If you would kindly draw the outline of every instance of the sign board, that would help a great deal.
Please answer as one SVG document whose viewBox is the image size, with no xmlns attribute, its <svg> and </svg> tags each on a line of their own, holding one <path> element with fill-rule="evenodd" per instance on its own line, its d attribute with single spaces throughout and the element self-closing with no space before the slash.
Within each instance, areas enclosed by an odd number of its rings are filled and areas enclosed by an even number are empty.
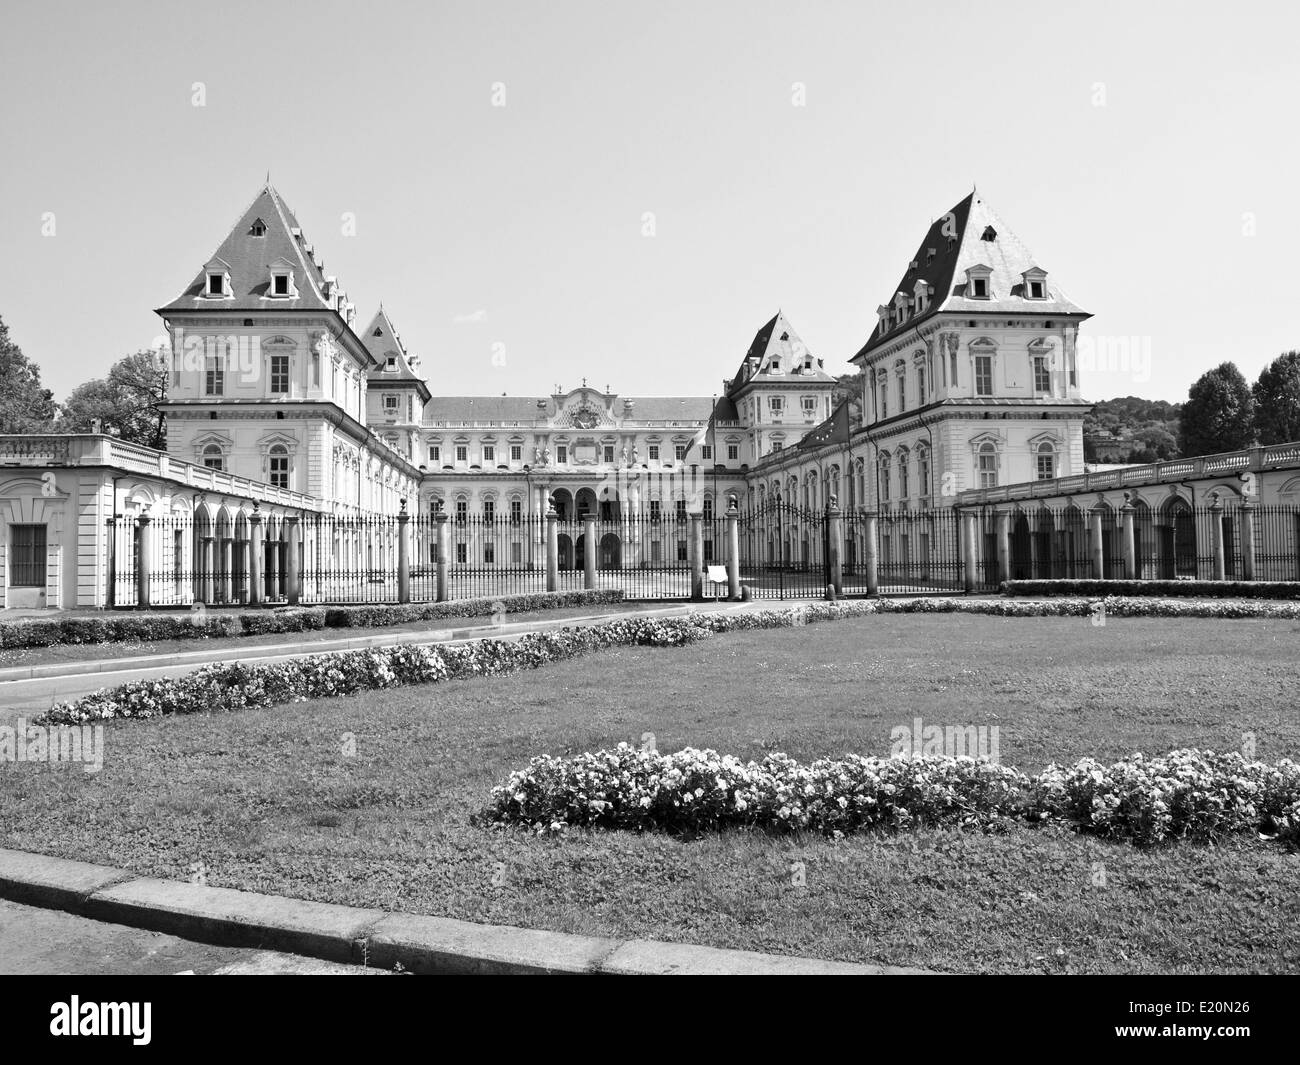
<svg viewBox="0 0 1300 1065">
<path fill-rule="evenodd" d="M 726 583 L 728 579 L 726 568 L 720 565 L 709 565 L 707 568 L 707 581 L 718 583 Z"/>
</svg>

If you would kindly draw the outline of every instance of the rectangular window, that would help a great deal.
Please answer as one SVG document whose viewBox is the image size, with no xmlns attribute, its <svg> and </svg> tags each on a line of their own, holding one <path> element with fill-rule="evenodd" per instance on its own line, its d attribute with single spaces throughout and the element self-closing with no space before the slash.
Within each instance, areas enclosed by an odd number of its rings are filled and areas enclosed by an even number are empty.
<svg viewBox="0 0 1300 1065">
<path fill-rule="evenodd" d="M 658 445 L 648 445 L 648 456 L 650 461 L 658 461 L 660 456 L 660 449 Z"/>
<path fill-rule="evenodd" d="M 495 544 L 489 541 L 484 543 L 483 548 L 483 562 L 490 565 L 495 563 Z"/>
<path fill-rule="evenodd" d="M 817 406 L 817 398 L 814 396 L 805 396 L 801 398 L 802 407 L 805 413 L 810 414 L 815 414 Z"/>
<path fill-rule="evenodd" d="M 984 278 L 977 278 L 972 281 L 973 286 L 973 290 L 972 294 L 974 298 L 988 298 L 988 281 Z"/>
<path fill-rule="evenodd" d="M 517 565 L 522 564 L 523 559 L 522 550 L 522 544 L 517 541 L 511 542 L 511 563 Z"/>
<path fill-rule="evenodd" d="M 1034 387 L 1036 392 L 1047 393 L 1051 392 L 1051 377 L 1047 357 L 1037 355 L 1034 359 Z"/>
<path fill-rule="evenodd" d="M 224 295 L 224 279 L 222 274 L 213 273 L 208 275 L 208 295 Z"/>
<path fill-rule="evenodd" d="M 996 454 L 991 452 L 982 452 L 979 456 L 978 467 L 979 483 L 981 488 L 992 488 L 997 486 L 997 475 Z"/>
<path fill-rule="evenodd" d="M 1055 454 L 1050 452 L 1042 452 L 1040 451 L 1037 456 L 1037 479 L 1042 480 L 1049 480 L 1055 478 Z"/>
<path fill-rule="evenodd" d="M 205 394 L 211 396 L 224 395 L 224 370 L 223 361 L 220 356 L 208 356 L 206 360 L 205 375 Z"/>
<path fill-rule="evenodd" d="M 651 500 L 649 504 L 649 513 L 651 522 L 658 523 L 661 519 L 661 502 L 658 500 Z"/>
<path fill-rule="evenodd" d="M 468 460 L 468 445 L 458 444 L 455 448 L 455 456 L 457 464 L 465 464 Z"/>
<path fill-rule="evenodd" d="M 10 579 L 12 587 L 45 587 L 46 580 L 47 528 L 46 524 L 12 524 L 10 528 L 11 556 L 10 567 Z"/>
<path fill-rule="evenodd" d="M 976 395 L 981 396 L 993 396 L 993 387 L 992 356 L 986 355 L 975 356 Z"/>
<path fill-rule="evenodd" d="M 688 561 L 688 546 L 687 541 L 680 538 L 677 542 L 677 561 L 682 562 Z"/>
<path fill-rule="evenodd" d="M 457 524 L 464 524 L 467 519 L 467 501 L 463 499 L 456 500 L 455 511 L 455 520 Z"/>
<path fill-rule="evenodd" d="M 713 447 L 710 445 L 702 445 L 702 459 L 705 461 L 709 461 L 713 459 Z"/>
<path fill-rule="evenodd" d="M 656 562 L 660 562 L 662 559 L 662 545 L 660 540 L 653 540 L 651 546 L 651 561 Z"/>
<path fill-rule="evenodd" d="M 270 391 L 274 394 L 287 394 L 289 390 L 289 355 L 273 355 L 270 360 L 271 376 L 271 384 Z"/>
<path fill-rule="evenodd" d="M 686 454 L 686 446 L 679 444 L 674 446 L 674 456 L 676 461 L 684 461 Z"/>
<path fill-rule="evenodd" d="M 495 518 L 495 501 L 491 500 L 485 500 L 483 504 L 483 516 L 485 523 L 490 524 L 494 522 Z"/>
<path fill-rule="evenodd" d="M 428 459 L 429 463 L 436 463 L 440 462 L 440 446 L 436 445 L 430 445 L 428 448 Z"/>
<path fill-rule="evenodd" d="M 783 410 L 783 397 L 779 396 L 769 397 L 769 405 L 770 409 L 773 414 L 780 414 Z"/>
<path fill-rule="evenodd" d="M 272 486 L 284 489 L 289 489 L 289 459 L 287 455 L 277 454 L 270 456 L 269 462 L 270 474 L 270 482 Z"/>
<path fill-rule="evenodd" d="M 771 450 L 774 452 L 781 451 L 783 448 L 783 441 L 777 440 L 771 442 Z"/>
<path fill-rule="evenodd" d="M 495 449 L 494 445 L 483 445 L 483 462 L 485 465 L 495 463 Z"/>
<path fill-rule="evenodd" d="M 615 460 L 615 450 L 614 445 L 610 444 L 603 445 L 603 461 L 607 464 L 612 464 Z"/>
<path fill-rule="evenodd" d="M 713 548 L 713 542 L 710 538 L 703 541 L 703 561 L 707 563 L 714 561 Z"/>
<path fill-rule="evenodd" d="M 924 405 L 926 401 L 926 379 L 924 366 L 917 366 L 917 373 L 918 405 Z"/>
<path fill-rule="evenodd" d="M 900 371 L 897 377 L 898 404 L 900 413 L 906 409 L 906 396 L 905 375 Z"/>
<path fill-rule="evenodd" d="M 467 561 L 467 545 L 463 542 L 458 542 L 456 545 L 456 562 L 459 564 L 465 564 Z"/>
<path fill-rule="evenodd" d="M 399 397 L 395 395 L 384 395 L 383 400 L 383 408 L 386 413 L 397 413 L 399 406 Z"/>
<path fill-rule="evenodd" d="M 568 447 L 564 444 L 558 444 L 556 450 L 556 459 L 558 464 L 566 464 L 568 460 Z"/>
<path fill-rule="evenodd" d="M 727 458 L 729 462 L 739 461 L 739 444 L 728 444 L 727 451 Z"/>
<path fill-rule="evenodd" d="M 685 522 L 687 519 L 687 505 L 685 500 L 677 500 L 675 503 L 675 517 L 678 522 Z"/>
<path fill-rule="evenodd" d="M 285 296 L 289 295 L 289 276 L 286 274 L 276 274 L 274 277 L 274 295 L 279 296 Z"/>
<path fill-rule="evenodd" d="M 518 499 L 512 499 L 510 502 L 510 520 L 512 524 L 519 524 L 522 519 L 522 501 Z"/>
<path fill-rule="evenodd" d="M 523 451 L 522 445 L 516 444 L 512 444 L 510 447 L 510 462 L 518 462 L 522 461 Z"/>
</svg>

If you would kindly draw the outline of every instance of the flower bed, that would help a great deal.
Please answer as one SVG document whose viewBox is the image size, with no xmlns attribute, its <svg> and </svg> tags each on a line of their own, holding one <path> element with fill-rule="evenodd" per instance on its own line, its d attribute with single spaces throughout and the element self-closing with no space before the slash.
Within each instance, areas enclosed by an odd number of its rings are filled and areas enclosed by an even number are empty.
<svg viewBox="0 0 1300 1065">
<path fill-rule="evenodd" d="M 1002 592 L 1012 596 L 1156 596 L 1192 598 L 1300 599 L 1300 582 L 1286 581 L 1134 580 L 1057 579 L 1007 580 L 1001 584 Z"/>
<path fill-rule="evenodd" d="M 688 831 L 751 827 L 781 832 L 803 829 L 836 836 L 866 829 L 898 830 L 923 825 L 993 828 L 1006 819 L 1066 821 L 1087 832 L 1146 845 L 1170 839 L 1214 840 L 1233 833 L 1260 833 L 1292 845 L 1300 844 L 1300 765 L 1285 759 L 1275 765 L 1248 761 L 1243 756 L 1187 749 L 1149 760 L 1138 754 L 1107 767 L 1086 758 L 1069 767 L 1051 765 L 1036 777 L 983 760 L 943 756 L 883 758 L 854 755 L 802 764 L 783 754 L 771 754 L 758 763 L 691 747 L 670 755 L 620 744 L 617 748 L 564 759 L 541 755 L 493 789 L 491 803 L 480 817 L 486 822 L 554 832 L 573 826 L 607 829 Z"/>
<path fill-rule="evenodd" d="M 426 620 L 481 617 L 568 607 L 622 602 L 623 591 L 605 589 L 517 595 L 458 600 L 427 604 L 276 608 L 235 614 L 211 610 L 164 613 L 107 613 L 97 616 L 27 619 L 0 623 L 0 650 L 72 644 L 228 637 L 317 630 L 328 627 L 382 627 Z"/>
</svg>

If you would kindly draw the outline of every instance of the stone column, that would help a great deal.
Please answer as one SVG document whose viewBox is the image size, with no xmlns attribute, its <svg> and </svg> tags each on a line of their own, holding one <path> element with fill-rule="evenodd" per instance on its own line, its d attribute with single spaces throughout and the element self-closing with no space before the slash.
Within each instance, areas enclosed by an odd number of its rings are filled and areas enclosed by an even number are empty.
<svg viewBox="0 0 1300 1065">
<path fill-rule="evenodd" d="M 221 539 L 221 580 L 223 601 L 229 603 L 234 601 L 233 578 L 233 538 L 228 536 Z"/>
<path fill-rule="evenodd" d="M 551 593 L 558 590 L 558 514 L 554 506 L 553 496 L 548 502 L 547 510 L 545 515 L 546 535 L 545 565 L 546 577 L 546 591 Z"/>
<path fill-rule="evenodd" d="M 286 592 L 289 605 L 294 606 L 298 605 L 300 597 L 300 568 L 299 517 L 295 515 L 287 519 L 288 529 L 287 557 L 286 562 Z"/>
<path fill-rule="evenodd" d="M 214 602 L 213 588 L 214 548 L 214 537 L 205 535 L 202 539 L 202 564 L 201 598 L 206 605 Z"/>
<path fill-rule="evenodd" d="M 827 513 L 830 582 L 836 596 L 843 595 L 842 547 L 843 539 L 842 514 L 836 498 L 832 495 Z"/>
<path fill-rule="evenodd" d="M 1239 513 L 1240 529 L 1240 539 L 1242 547 L 1243 569 L 1243 580 L 1252 581 L 1256 579 L 1256 545 L 1254 521 L 1254 505 L 1250 497 L 1244 497 Z"/>
<path fill-rule="evenodd" d="M 730 600 L 739 600 L 742 594 L 741 589 L 739 549 L 738 513 L 735 495 L 729 497 L 729 507 L 726 513 L 727 525 L 728 576 L 729 596 Z"/>
<path fill-rule="evenodd" d="M 692 513 L 689 517 L 689 539 L 688 550 L 690 577 L 690 596 L 692 601 L 700 601 L 704 598 L 703 593 L 704 582 L 703 577 L 703 532 L 701 515 Z"/>
<path fill-rule="evenodd" d="M 1004 510 L 998 510 L 995 514 L 995 526 L 997 549 L 998 583 L 1009 581 L 1012 576 L 1010 570 L 1011 555 L 1010 546 L 1010 513 Z"/>
<path fill-rule="evenodd" d="M 448 529 L 448 516 L 440 506 L 435 515 L 436 533 L 437 538 L 436 549 L 436 602 L 445 602 L 448 597 L 448 578 L 449 556 Z"/>
<path fill-rule="evenodd" d="M 1223 533 L 1223 512 L 1224 508 L 1217 492 L 1211 493 L 1212 504 L 1210 508 L 1211 516 L 1212 560 L 1213 569 L 1212 579 L 1218 581 L 1225 581 L 1225 549 Z"/>
<path fill-rule="evenodd" d="M 584 554 L 583 562 L 584 572 L 584 588 L 589 590 L 596 589 L 596 564 L 597 558 L 595 536 L 595 517 L 589 513 L 584 517 L 583 524 Z"/>
<path fill-rule="evenodd" d="M 406 604 L 410 602 L 410 576 L 409 527 L 410 517 L 406 508 L 406 500 L 402 498 L 400 512 L 397 519 L 398 531 L 397 559 L 398 583 L 398 599 L 400 604 Z"/>
<path fill-rule="evenodd" d="M 117 548 L 118 544 L 117 515 L 111 515 L 107 523 L 107 584 L 105 600 L 108 607 L 112 608 L 116 606 L 116 592 Z"/>
<path fill-rule="evenodd" d="M 1095 507 L 1090 511 L 1091 531 L 1091 544 L 1090 544 L 1093 578 L 1099 580 L 1105 579 L 1103 536 L 1103 518 L 1100 507 Z"/>
<path fill-rule="evenodd" d="M 977 582 L 976 577 L 978 569 L 976 514 L 970 511 L 960 511 L 963 585 L 966 594 L 975 593 Z"/>
<path fill-rule="evenodd" d="M 864 561 L 866 588 L 868 595 L 874 595 L 878 593 L 878 517 L 875 512 L 871 511 L 865 513 L 863 525 L 864 537 Z"/>
<path fill-rule="evenodd" d="M 270 541 L 267 556 L 267 574 L 269 582 L 268 600 L 278 600 L 281 595 L 280 553 L 279 549 L 280 539 Z"/>
<path fill-rule="evenodd" d="M 253 606 L 259 605 L 264 600 L 264 540 L 263 519 L 256 504 L 249 518 L 250 530 L 250 540 L 248 573 L 249 577 L 249 604 Z"/>
<path fill-rule="evenodd" d="M 146 609 L 151 605 L 150 591 L 151 568 L 152 564 L 149 535 L 151 519 L 147 512 L 139 515 L 137 522 L 139 532 L 137 554 L 135 561 L 137 582 L 137 608 Z"/>
<path fill-rule="evenodd" d="M 1137 561 L 1135 537 L 1135 509 L 1127 497 L 1121 510 L 1122 520 L 1122 547 L 1125 580 L 1136 580 Z"/>
</svg>

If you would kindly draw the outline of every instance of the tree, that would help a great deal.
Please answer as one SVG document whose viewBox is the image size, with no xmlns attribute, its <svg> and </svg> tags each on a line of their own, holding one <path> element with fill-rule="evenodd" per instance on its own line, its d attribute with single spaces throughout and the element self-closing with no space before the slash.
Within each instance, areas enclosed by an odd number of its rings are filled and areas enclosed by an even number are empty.
<svg viewBox="0 0 1300 1065">
<path fill-rule="evenodd" d="M 165 447 L 166 437 L 165 417 L 159 408 L 167 394 L 167 368 L 161 352 L 156 350 L 142 350 L 126 356 L 112 366 L 106 378 L 88 381 L 77 387 L 69 397 L 60 427 L 69 432 L 90 432 L 99 422 L 100 430 L 134 443 L 161 450 Z"/>
<path fill-rule="evenodd" d="M 1262 371 L 1252 390 L 1255 407 L 1255 426 L 1260 444 L 1274 444 L 1300 440 L 1300 352 L 1293 350 L 1281 355 Z"/>
<path fill-rule="evenodd" d="M 1191 386 L 1187 403 L 1183 405 L 1181 416 L 1181 448 L 1184 458 L 1243 449 L 1254 444 L 1254 404 L 1251 390 L 1235 364 L 1229 361 L 1207 372 Z"/>
<path fill-rule="evenodd" d="M 37 433 L 51 431 L 58 409 L 51 391 L 41 386 L 39 367 L 28 360 L 16 343 L 10 339 L 7 327 L 0 318 L 0 433 Z"/>
</svg>

